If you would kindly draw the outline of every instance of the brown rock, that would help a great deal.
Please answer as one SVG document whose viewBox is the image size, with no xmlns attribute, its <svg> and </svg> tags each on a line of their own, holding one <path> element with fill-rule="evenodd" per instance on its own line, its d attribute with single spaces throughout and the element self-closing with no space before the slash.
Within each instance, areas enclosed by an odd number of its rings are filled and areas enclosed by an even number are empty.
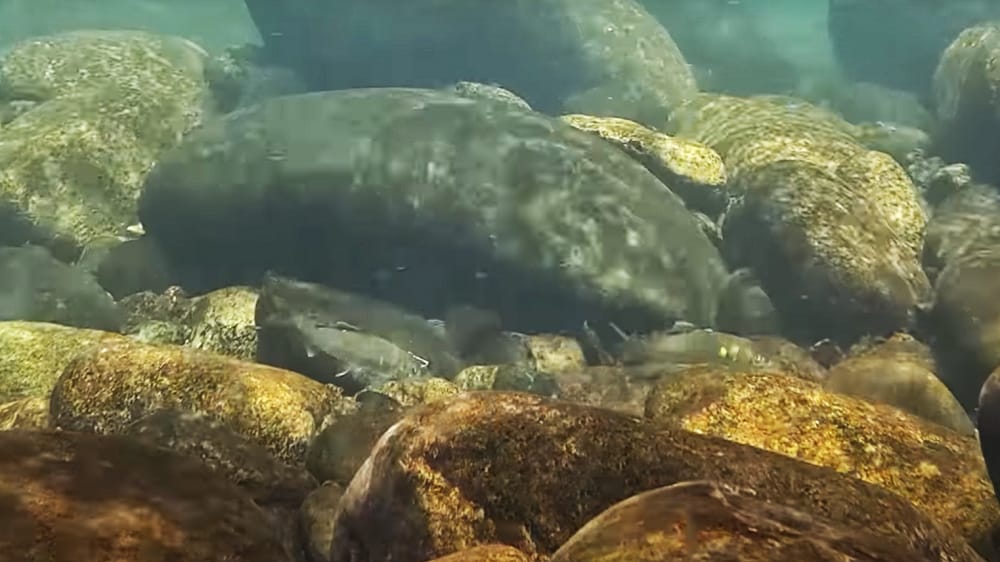
<svg viewBox="0 0 1000 562">
<path fill-rule="evenodd" d="M 713 482 L 700 481 L 682 483 L 641 493 L 616 504 L 589 522 L 556 552 L 551 562 L 599 561 L 604 562 L 661 562 L 667 560 L 737 560 L 741 562 L 840 562 L 846 560 L 858 562 L 931 562 L 904 545 L 885 537 L 875 537 L 862 530 L 848 529 L 822 518 L 779 504 L 765 502 L 753 497 L 754 490 L 741 490 Z"/>
<path fill-rule="evenodd" d="M 520 551 L 512 547 L 505 545 L 492 544 L 476 547 L 435 559 L 430 562 L 531 562 L 532 559 Z"/>
<path fill-rule="evenodd" d="M 332 419 L 355 408 L 354 401 L 344 397 L 336 387 L 319 383 L 296 373 L 214 354 L 175 346 L 156 346 L 125 340 L 77 357 L 67 367 L 52 393 L 51 413 L 54 426 L 64 429 L 100 433 L 121 433 L 132 423 L 159 410 L 170 409 L 205 414 L 224 423 L 237 433 L 265 447 L 279 460 L 294 465 L 303 463 L 307 446 L 317 432 Z"/>
<path fill-rule="evenodd" d="M 313 562 L 328 562 L 334 531 L 334 524 L 337 505 L 344 492 L 344 486 L 335 482 L 326 482 L 307 496 L 300 509 L 299 519 L 309 560 Z"/>
<path fill-rule="evenodd" d="M 338 511 L 331 561 L 372 561 L 419 562 L 480 545 L 502 542 L 534 557 L 550 555 L 591 518 L 620 500 L 645 490 L 694 479 L 720 480 L 735 486 L 754 489 L 761 501 L 776 501 L 851 529 L 866 530 L 878 537 L 888 537 L 930 559 L 977 560 L 975 553 L 950 530 L 944 530 L 905 500 L 881 488 L 782 455 L 678 429 L 656 426 L 646 421 L 606 410 L 517 393 L 482 392 L 466 394 L 456 401 L 431 404 L 414 411 L 384 434 L 346 491 Z"/>
<path fill-rule="evenodd" d="M 265 515 L 234 485 L 196 461 L 119 436 L 98 436 L 68 432 L 11 430 L 0 433 L 0 551 L 5 562 L 35 562 L 43 560 L 73 560 L 131 562 L 173 561 L 180 562 L 231 561 L 248 562 L 278 562 L 288 560 Z"/>
<path fill-rule="evenodd" d="M 718 437 L 787 455 L 891 490 L 949 527 L 975 546 L 986 549 L 1000 522 L 1000 507 L 995 500 L 976 441 L 892 407 L 826 391 L 820 385 L 778 374 L 757 373 L 689 372 L 662 379 L 650 394 L 646 416 L 674 424 L 689 431 Z"/>
</svg>

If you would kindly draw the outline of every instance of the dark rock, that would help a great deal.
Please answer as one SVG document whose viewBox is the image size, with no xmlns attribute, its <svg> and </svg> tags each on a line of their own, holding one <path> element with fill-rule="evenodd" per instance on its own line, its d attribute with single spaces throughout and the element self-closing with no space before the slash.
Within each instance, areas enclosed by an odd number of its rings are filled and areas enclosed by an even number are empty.
<svg viewBox="0 0 1000 562">
<path fill-rule="evenodd" d="M 359 395 L 360 408 L 356 411 L 343 416 L 321 431 L 311 443 L 306 459 L 306 468 L 321 482 L 334 482 L 346 487 L 368 456 L 372 448 L 381 435 L 404 416 L 404 409 L 398 402 L 380 393 L 366 391 Z"/>
<path fill-rule="evenodd" d="M 519 93 L 534 107 L 549 114 L 566 111 L 620 116 L 659 126 L 670 108 L 696 92 L 694 77 L 666 30 L 634 0 L 547 0 L 532 2 L 475 3 L 453 0 L 418 5 L 399 1 L 374 3 L 362 0 L 311 0 L 303 2 L 259 0 L 245 0 L 264 42 L 269 59 L 296 69 L 313 90 L 395 86 L 439 87 L 462 80 L 501 85 Z"/>
<path fill-rule="evenodd" d="M 57 260 L 43 247 L 29 246 L 17 248 L 0 248 L 0 320 L 18 320 L 46 322 L 76 327 L 115 331 L 121 328 L 122 318 L 113 299 L 89 274 Z"/>
<path fill-rule="evenodd" d="M 720 256 L 681 201 L 643 167 L 612 146 L 555 119 L 434 91 L 401 88 L 328 92 L 278 98 L 206 125 L 157 165 L 149 177 L 140 205 L 143 224 L 175 262 L 195 262 L 204 270 L 293 272 L 302 279 L 322 279 L 345 291 L 371 294 L 425 316 L 440 318 L 449 305 L 461 303 L 499 312 L 506 328 L 524 332 L 576 331 L 587 318 L 599 327 L 611 320 L 628 330 L 667 325 L 680 317 L 702 326 L 714 323 L 719 295 L 729 278 Z"/>
<path fill-rule="evenodd" d="M 344 491 L 344 486 L 335 482 L 326 482 L 307 496 L 300 509 L 299 521 L 305 540 L 308 559 L 312 562 L 328 562 L 334 531 L 334 524 L 337 506 Z"/>
</svg>

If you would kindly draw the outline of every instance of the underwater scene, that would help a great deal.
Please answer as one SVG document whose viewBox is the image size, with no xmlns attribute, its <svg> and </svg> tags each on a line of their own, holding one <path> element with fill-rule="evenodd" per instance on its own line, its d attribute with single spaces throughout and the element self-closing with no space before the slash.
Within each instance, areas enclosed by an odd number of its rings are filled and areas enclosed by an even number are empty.
<svg viewBox="0 0 1000 562">
<path fill-rule="evenodd" d="M 1000 319 L 1000 0 L 0 0 L 0 562 L 1000 562 Z"/>
</svg>

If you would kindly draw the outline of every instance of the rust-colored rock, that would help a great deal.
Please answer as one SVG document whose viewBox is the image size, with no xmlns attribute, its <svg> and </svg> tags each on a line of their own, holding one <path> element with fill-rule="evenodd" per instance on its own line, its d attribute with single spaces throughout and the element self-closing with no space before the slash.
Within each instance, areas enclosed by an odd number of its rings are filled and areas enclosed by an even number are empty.
<svg viewBox="0 0 1000 562">
<path fill-rule="evenodd" d="M 330 562 L 421 562 L 476 546 L 500 542 L 515 547 L 531 557 L 551 556 L 584 523 L 615 503 L 643 491 L 688 480 L 708 479 L 755 490 L 760 500 L 778 502 L 843 526 L 893 540 L 932 560 L 977 561 L 977 556 L 956 534 L 939 526 L 907 501 L 879 487 L 795 459 L 716 438 L 654 424 L 616 412 L 519 393 L 484 392 L 465 394 L 455 401 L 430 404 L 417 409 L 384 434 L 347 489 L 338 510 Z"/>
<path fill-rule="evenodd" d="M 205 414 L 224 423 L 236 432 L 268 449 L 278 460 L 294 465 L 302 465 L 308 444 L 316 433 L 334 418 L 355 408 L 355 401 L 344 397 L 336 387 L 325 385 L 289 371 L 177 346 L 156 346 L 125 340 L 79 356 L 68 365 L 52 393 L 51 412 L 53 424 L 58 428 L 97 433 L 121 433 L 132 423 L 159 410 L 170 409 Z"/>
<path fill-rule="evenodd" d="M 493 544 L 476 547 L 456 553 L 435 559 L 430 562 L 532 562 L 532 559 L 520 551 L 512 547 L 504 545 Z"/>
<path fill-rule="evenodd" d="M 254 562 L 281 562 L 289 560 L 276 537 L 269 519 L 238 488 L 197 461 L 120 436 L 99 436 L 68 432 L 11 430 L 0 433 L 0 557 L 6 562 L 34 562 L 50 560 L 137 562 L 169 561 L 184 562 L 225 561 Z"/>
<path fill-rule="evenodd" d="M 765 502 L 753 497 L 753 490 L 740 490 L 713 482 L 700 481 L 681 483 L 639 494 L 616 504 L 588 523 L 557 551 L 551 562 L 660 562 L 668 560 L 731 560 L 743 562 L 840 562 L 847 560 L 858 562 L 931 562 L 905 546 L 885 537 L 875 537 L 862 530 L 848 529 L 824 519 L 782 505 Z"/>
<path fill-rule="evenodd" d="M 964 436 L 890 406 L 876 404 L 823 389 L 820 385 L 778 374 L 758 373 L 688 372 L 661 379 L 650 394 L 646 415 L 697 433 L 719 437 L 793 457 L 879 486 L 900 495 L 977 547 L 987 549 L 992 536 L 1000 526 L 1000 507 L 994 497 L 975 438 Z"/>
</svg>

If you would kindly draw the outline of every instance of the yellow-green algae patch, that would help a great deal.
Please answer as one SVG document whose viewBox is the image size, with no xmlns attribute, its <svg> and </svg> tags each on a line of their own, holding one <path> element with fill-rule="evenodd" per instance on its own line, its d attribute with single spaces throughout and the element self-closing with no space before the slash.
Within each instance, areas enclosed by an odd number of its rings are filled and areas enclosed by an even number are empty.
<svg viewBox="0 0 1000 562">
<path fill-rule="evenodd" d="M 101 331 L 69 327 L 55 324 L 38 322 L 0 321 L 0 402 L 22 398 L 47 398 L 63 370 L 77 355 L 94 350 L 104 343 L 123 339 L 122 335 Z"/>
<path fill-rule="evenodd" d="M 652 164 L 655 169 L 661 169 L 694 183 L 716 187 L 723 186 L 727 180 L 724 163 L 718 153 L 701 143 L 685 139 L 672 137 L 663 133 L 647 128 L 636 122 L 624 118 L 592 116 L 580 114 L 568 114 L 560 117 L 563 121 L 580 130 L 598 135 L 602 138 L 616 144 L 648 166 Z"/>
<path fill-rule="evenodd" d="M 974 544 L 987 539 L 1000 523 L 1000 512 L 975 438 L 964 436 L 897 409 L 825 390 L 818 384 L 778 374 L 691 371 L 663 378 L 649 395 L 646 412 L 651 419 L 674 423 L 689 431 L 719 437 L 787 455 L 820 466 L 824 466 L 897 493 L 938 520 L 949 525 Z"/>
<path fill-rule="evenodd" d="M 158 410 L 171 409 L 205 414 L 271 451 L 278 458 L 292 464 L 302 464 L 307 447 L 315 434 L 339 415 L 353 410 L 356 404 L 333 385 L 325 385 L 293 372 L 177 346 L 155 346 L 124 339 L 78 357 L 65 369 L 52 394 L 51 412 L 53 424 L 62 429 L 103 433 L 120 433 L 131 423 Z"/>
</svg>

